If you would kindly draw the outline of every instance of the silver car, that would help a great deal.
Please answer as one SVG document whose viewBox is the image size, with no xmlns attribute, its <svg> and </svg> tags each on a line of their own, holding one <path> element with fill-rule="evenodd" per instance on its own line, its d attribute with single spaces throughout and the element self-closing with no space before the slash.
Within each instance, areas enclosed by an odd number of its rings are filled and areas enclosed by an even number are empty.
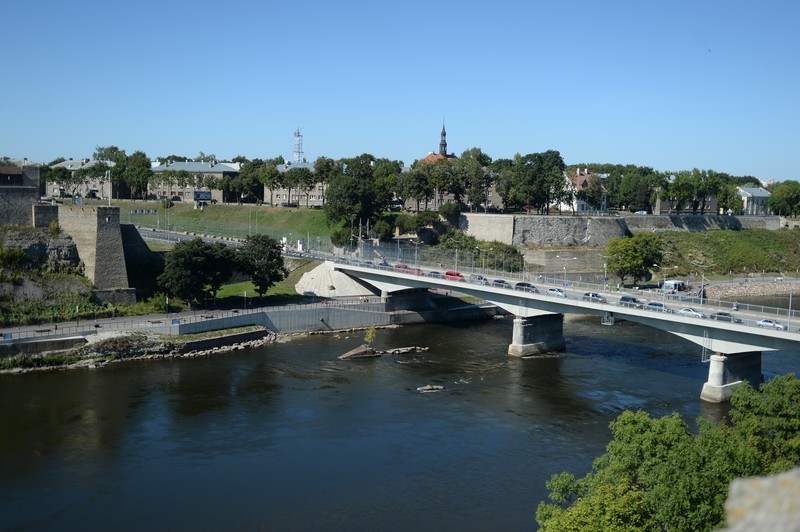
<svg viewBox="0 0 800 532">
<path fill-rule="evenodd" d="M 778 330 L 785 330 L 786 326 L 772 319 L 762 319 L 756 322 L 757 327 L 766 328 L 770 328 Z"/>
<path fill-rule="evenodd" d="M 679 312 L 681 315 L 690 317 L 699 318 L 707 318 L 706 314 L 693 308 L 682 308 Z"/>
</svg>

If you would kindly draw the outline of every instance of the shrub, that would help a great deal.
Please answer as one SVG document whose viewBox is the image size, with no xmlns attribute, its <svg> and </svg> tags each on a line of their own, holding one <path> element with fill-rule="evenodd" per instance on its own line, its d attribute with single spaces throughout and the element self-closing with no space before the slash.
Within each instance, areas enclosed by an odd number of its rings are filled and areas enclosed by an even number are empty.
<svg viewBox="0 0 800 532">
<path fill-rule="evenodd" d="M 52 220 L 54 221 L 51 221 L 48 227 L 48 231 L 50 235 L 55 237 L 56 236 L 60 233 L 60 228 L 58 223 L 56 220 Z"/>
</svg>

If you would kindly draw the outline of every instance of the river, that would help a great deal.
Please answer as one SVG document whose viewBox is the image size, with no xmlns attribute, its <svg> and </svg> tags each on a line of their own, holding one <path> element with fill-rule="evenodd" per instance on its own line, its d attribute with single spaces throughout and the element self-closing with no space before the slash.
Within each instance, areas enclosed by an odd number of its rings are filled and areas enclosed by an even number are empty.
<svg viewBox="0 0 800 532">
<path fill-rule="evenodd" d="M 535 530 L 535 506 L 548 495 L 545 483 L 552 474 L 566 470 L 582 476 L 610 439 L 608 424 L 625 409 L 641 409 L 657 417 L 679 411 L 689 422 L 701 416 L 720 420 L 728 406 L 702 403 L 698 396 L 708 373 L 698 347 L 673 336 L 630 323 L 601 327 L 598 317 L 569 317 L 565 323 L 567 353 L 528 360 L 511 359 L 505 354 L 511 338 L 511 319 L 456 325 L 423 325 L 377 331 L 376 348 L 422 345 L 427 352 L 342 362 L 335 357 L 362 343 L 363 333 L 298 337 L 289 342 L 201 358 L 117 363 L 103 368 L 0 376 L 0 512 L 3 530 L 115 529 L 119 530 Z M 796 353 L 764 353 L 763 368 L 766 377 L 798 370 Z M 442 392 L 420 393 L 415 389 L 428 383 L 446 386 Z"/>
</svg>

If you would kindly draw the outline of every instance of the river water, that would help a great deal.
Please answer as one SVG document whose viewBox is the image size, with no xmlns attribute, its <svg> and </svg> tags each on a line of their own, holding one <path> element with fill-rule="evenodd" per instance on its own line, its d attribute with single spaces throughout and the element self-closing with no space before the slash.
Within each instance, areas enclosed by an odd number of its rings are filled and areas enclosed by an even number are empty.
<svg viewBox="0 0 800 532">
<path fill-rule="evenodd" d="M 677 411 L 691 421 L 701 416 L 719 420 L 728 407 L 703 403 L 698 398 L 707 373 L 699 348 L 678 338 L 630 323 L 602 327 L 597 317 L 569 318 L 565 321 L 566 354 L 520 361 L 505 355 L 511 336 L 511 319 L 456 325 L 423 325 L 377 331 L 377 349 L 414 345 L 430 348 L 420 353 L 342 362 L 336 357 L 363 342 L 363 333 L 302 337 L 257 349 L 186 360 L 139 361 L 107 365 L 103 368 L 0 376 L 0 528 L 10 530 L 102 529 L 129 530 L 533 530 L 536 505 L 547 497 L 546 480 L 564 469 L 583 476 L 609 440 L 608 424 L 625 409 L 641 409 L 659 417 Z M 763 368 L 766 377 L 799 369 L 796 353 L 764 353 Z M 415 389 L 428 383 L 446 386 L 442 392 L 420 393 Z"/>
</svg>

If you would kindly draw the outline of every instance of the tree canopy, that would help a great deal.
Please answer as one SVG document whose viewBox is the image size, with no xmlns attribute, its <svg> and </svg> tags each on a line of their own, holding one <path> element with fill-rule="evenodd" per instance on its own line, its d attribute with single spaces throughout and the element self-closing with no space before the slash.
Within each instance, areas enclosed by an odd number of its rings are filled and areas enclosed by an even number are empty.
<svg viewBox="0 0 800 532">
<path fill-rule="evenodd" d="M 697 422 L 699 429 L 695 434 L 677 414 L 656 419 L 643 412 L 624 412 L 610 425 L 612 437 L 605 454 L 595 461 L 591 472 L 580 479 L 567 472 L 554 475 L 547 484 L 550 502 L 541 502 L 535 515 L 542 531 L 584 530 L 680 530 L 693 531 L 716 530 L 724 525 L 724 504 L 729 484 L 734 478 L 783 472 L 800 464 L 800 381 L 790 374 L 772 379 L 756 390 L 746 384 L 734 390 L 729 423 L 715 424 L 700 418 Z"/>
<path fill-rule="evenodd" d="M 662 241 L 658 235 L 651 233 L 644 233 L 631 237 L 610 239 L 607 243 L 606 250 L 606 258 L 608 271 L 618 276 L 623 284 L 626 278 L 631 277 L 635 283 L 648 277 L 650 269 L 662 261 Z"/>
<path fill-rule="evenodd" d="M 280 243 L 268 235 L 260 234 L 246 236 L 244 243 L 236 252 L 236 262 L 237 270 L 249 276 L 259 296 L 263 296 L 275 283 L 283 279 L 287 274 L 284 264 Z"/>
</svg>

